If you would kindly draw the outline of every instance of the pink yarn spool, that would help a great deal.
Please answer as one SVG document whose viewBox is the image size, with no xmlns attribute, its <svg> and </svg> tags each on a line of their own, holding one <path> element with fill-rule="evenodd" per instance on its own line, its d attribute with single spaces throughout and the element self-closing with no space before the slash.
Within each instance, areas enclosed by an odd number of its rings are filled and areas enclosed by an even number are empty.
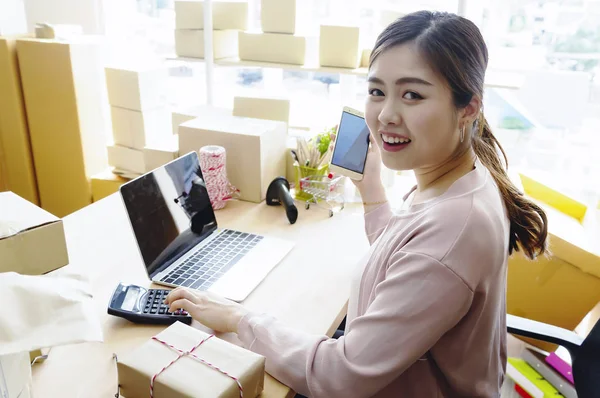
<svg viewBox="0 0 600 398">
<path fill-rule="evenodd" d="M 238 190 L 228 181 L 226 170 L 226 152 L 224 148 L 220 146 L 205 146 L 200 149 L 199 154 L 200 166 L 206 185 L 211 203 L 214 210 L 222 209 Z"/>
</svg>

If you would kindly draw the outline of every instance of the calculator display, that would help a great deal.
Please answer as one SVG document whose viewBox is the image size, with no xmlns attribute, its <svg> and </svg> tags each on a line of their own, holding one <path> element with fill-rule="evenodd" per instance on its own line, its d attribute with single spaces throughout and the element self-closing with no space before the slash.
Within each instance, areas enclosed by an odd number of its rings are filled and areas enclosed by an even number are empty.
<svg viewBox="0 0 600 398">
<path fill-rule="evenodd" d="M 129 288 L 127 291 L 126 295 L 121 306 L 124 310 L 128 311 L 132 311 L 135 306 L 138 296 L 139 292 L 138 289 L 133 288 Z"/>
</svg>

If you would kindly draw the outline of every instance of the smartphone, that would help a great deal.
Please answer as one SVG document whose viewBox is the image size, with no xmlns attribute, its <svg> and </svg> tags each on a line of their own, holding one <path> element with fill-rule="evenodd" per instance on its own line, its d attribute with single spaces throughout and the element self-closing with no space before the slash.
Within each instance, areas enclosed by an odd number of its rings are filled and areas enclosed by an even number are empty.
<svg viewBox="0 0 600 398">
<path fill-rule="evenodd" d="M 369 130 L 365 121 L 363 113 L 349 107 L 344 107 L 336 136 L 334 148 L 330 165 L 330 170 L 339 174 L 347 176 L 354 180 L 362 180 L 369 146 Z"/>
</svg>

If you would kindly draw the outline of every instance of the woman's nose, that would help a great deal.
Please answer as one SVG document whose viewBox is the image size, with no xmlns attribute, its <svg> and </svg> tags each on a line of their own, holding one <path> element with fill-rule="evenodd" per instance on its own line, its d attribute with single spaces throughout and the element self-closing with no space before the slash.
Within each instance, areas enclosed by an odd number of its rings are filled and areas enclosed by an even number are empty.
<svg viewBox="0 0 600 398">
<path fill-rule="evenodd" d="M 399 110 L 395 106 L 393 100 L 386 100 L 384 105 L 379 114 L 378 119 L 381 124 L 386 125 L 399 125 L 402 121 Z"/>
</svg>

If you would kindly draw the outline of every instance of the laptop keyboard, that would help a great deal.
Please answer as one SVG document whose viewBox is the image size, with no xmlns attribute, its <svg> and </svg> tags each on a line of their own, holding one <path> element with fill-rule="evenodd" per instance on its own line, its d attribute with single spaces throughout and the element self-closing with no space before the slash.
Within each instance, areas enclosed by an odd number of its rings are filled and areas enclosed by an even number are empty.
<svg viewBox="0 0 600 398">
<path fill-rule="evenodd" d="M 206 290 L 221 277 L 247 253 L 260 242 L 263 238 L 262 236 L 230 230 L 225 230 L 209 243 L 196 251 L 196 252 L 161 280 L 167 283 L 188 287 L 199 290 Z"/>
</svg>

